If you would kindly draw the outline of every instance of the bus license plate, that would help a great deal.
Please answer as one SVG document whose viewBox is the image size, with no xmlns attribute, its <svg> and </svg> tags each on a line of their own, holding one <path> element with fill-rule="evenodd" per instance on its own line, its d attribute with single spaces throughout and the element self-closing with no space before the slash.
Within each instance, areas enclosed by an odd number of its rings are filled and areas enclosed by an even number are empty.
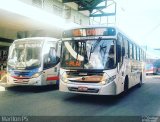
<svg viewBox="0 0 160 122">
<path fill-rule="evenodd" d="M 78 87 L 78 91 L 83 92 L 87 91 L 89 89 L 86 87 Z"/>
<path fill-rule="evenodd" d="M 23 79 L 18 79 L 17 82 L 23 82 Z"/>
</svg>

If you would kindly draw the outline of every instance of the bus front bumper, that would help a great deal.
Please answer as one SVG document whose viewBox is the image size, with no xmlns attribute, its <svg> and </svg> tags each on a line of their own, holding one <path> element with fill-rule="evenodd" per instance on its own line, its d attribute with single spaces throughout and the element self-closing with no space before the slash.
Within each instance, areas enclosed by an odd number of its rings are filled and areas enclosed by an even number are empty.
<svg viewBox="0 0 160 122">
<path fill-rule="evenodd" d="M 7 84 L 10 85 L 35 85 L 39 86 L 42 85 L 41 82 L 41 77 L 40 76 L 36 78 L 20 79 L 17 79 L 11 76 L 8 76 L 7 79 Z"/>
<path fill-rule="evenodd" d="M 60 80 L 60 83 L 59 90 L 63 92 L 68 92 L 82 94 L 86 94 L 101 95 L 116 95 L 116 86 L 115 82 L 112 82 L 108 84 L 102 85 L 94 85 L 91 83 L 92 84 L 87 84 L 71 83 L 64 83 L 64 82 Z"/>
</svg>

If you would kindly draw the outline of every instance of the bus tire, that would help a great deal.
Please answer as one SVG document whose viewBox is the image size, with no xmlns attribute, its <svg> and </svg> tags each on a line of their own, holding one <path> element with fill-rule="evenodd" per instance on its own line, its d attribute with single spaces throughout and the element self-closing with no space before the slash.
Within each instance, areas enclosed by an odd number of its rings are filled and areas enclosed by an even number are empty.
<svg viewBox="0 0 160 122">
<path fill-rule="evenodd" d="M 128 76 L 125 77 L 124 88 L 124 93 L 127 93 L 128 89 L 129 81 Z"/>
<path fill-rule="evenodd" d="M 142 85 L 142 74 L 141 72 L 140 79 L 140 83 L 139 81 L 138 87 L 141 87 Z"/>
</svg>

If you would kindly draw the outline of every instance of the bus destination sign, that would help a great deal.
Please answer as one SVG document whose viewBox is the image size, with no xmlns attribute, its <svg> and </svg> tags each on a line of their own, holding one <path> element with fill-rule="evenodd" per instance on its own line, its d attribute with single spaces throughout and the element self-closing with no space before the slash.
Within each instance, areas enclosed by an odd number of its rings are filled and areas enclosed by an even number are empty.
<svg viewBox="0 0 160 122">
<path fill-rule="evenodd" d="M 115 34 L 115 29 L 110 27 L 105 27 L 107 28 L 102 27 L 104 28 L 100 27 L 102 28 L 81 28 L 77 29 L 69 30 L 63 32 L 63 38 L 78 37 L 95 36 L 114 36 Z"/>
</svg>

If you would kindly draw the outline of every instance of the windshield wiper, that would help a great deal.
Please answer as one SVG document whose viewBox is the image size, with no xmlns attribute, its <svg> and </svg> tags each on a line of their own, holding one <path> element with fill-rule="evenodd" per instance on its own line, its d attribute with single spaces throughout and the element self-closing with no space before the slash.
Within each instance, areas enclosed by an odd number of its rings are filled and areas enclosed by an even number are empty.
<svg viewBox="0 0 160 122">
<path fill-rule="evenodd" d="M 91 54 L 94 52 L 101 40 L 101 37 L 99 37 L 94 44 L 93 43 L 90 50 L 89 59 L 90 61 Z"/>
</svg>

